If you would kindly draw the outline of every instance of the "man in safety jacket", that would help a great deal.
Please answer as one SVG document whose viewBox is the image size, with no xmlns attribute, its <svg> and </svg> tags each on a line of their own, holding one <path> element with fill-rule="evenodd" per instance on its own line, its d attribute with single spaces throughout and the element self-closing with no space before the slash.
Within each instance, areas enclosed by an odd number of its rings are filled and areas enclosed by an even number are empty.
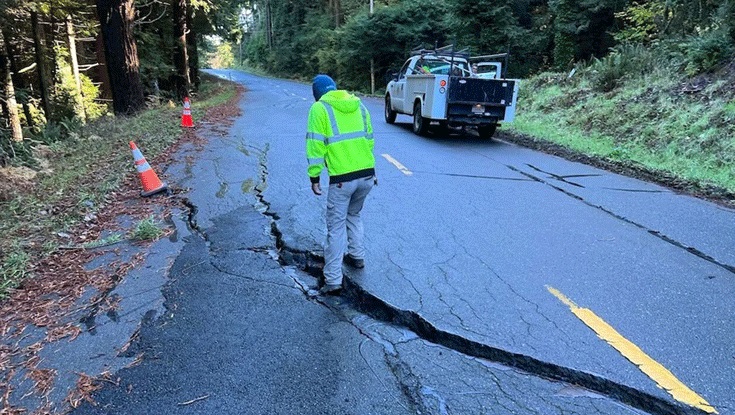
<svg viewBox="0 0 735 415">
<path fill-rule="evenodd" d="M 311 189 L 316 196 L 321 195 L 320 174 L 326 166 L 329 176 L 329 187 L 327 199 L 327 239 L 324 251 L 325 261 L 324 273 L 325 283 L 318 292 L 322 294 L 340 294 L 342 286 L 342 261 L 355 268 L 364 268 L 365 249 L 363 243 L 363 225 L 360 215 L 366 196 L 377 182 L 375 175 L 374 142 L 370 114 L 359 98 L 343 90 L 338 90 L 334 81 L 328 75 L 318 75 L 313 79 L 312 89 L 316 102 L 311 106 L 308 118 L 306 141 L 306 150 L 308 162 L 308 174 L 311 180 Z"/>
</svg>

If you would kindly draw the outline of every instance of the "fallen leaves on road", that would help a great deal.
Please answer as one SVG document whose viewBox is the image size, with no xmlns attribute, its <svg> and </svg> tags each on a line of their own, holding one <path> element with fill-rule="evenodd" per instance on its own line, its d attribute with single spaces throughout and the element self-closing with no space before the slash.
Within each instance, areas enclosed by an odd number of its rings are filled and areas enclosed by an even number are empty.
<svg viewBox="0 0 735 415">
<path fill-rule="evenodd" d="M 72 342 L 84 331 L 76 320 L 69 321 L 69 315 L 88 310 L 93 314 L 117 310 L 119 298 L 110 298 L 109 294 L 131 269 L 143 262 L 145 253 L 138 253 L 129 260 L 113 262 L 94 270 L 84 269 L 92 260 L 110 250 L 109 249 L 59 249 L 32 265 L 33 277 L 25 280 L 20 288 L 14 290 L 8 299 L 0 303 L 0 332 L 4 339 L 0 346 L 0 388 L 4 393 L 0 398 L 0 415 L 12 415 L 29 413 L 26 409 L 11 406 L 9 400 L 13 390 L 10 385 L 21 366 L 28 369 L 26 377 L 35 382 L 35 394 L 45 398 L 53 386 L 56 373 L 53 369 L 37 367 L 40 362 L 39 353 L 45 345 L 65 339 Z M 140 183 L 135 173 L 129 173 L 125 177 L 119 189 L 109 192 L 104 203 L 97 206 L 97 211 L 64 235 L 69 245 L 83 247 L 83 242 L 99 240 L 102 231 L 123 231 L 118 223 L 118 217 L 144 218 L 156 213 L 163 216 L 170 215 L 173 209 L 187 210 L 178 195 L 187 190 L 172 188 L 170 194 L 147 198 L 140 198 Z M 104 373 L 98 378 L 79 372 L 79 378 L 75 389 L 70 392 L 65 401 L 74 409 L 84 402 L 94 403 L 92 395 L 105 382 L 116 384 L 108 373 Z M 226 104 L 208 109 L 203 121 L 213 125 L 214 132 L 222 133 L 222 128 L 232 125 L 233 118 L 240 114 L 239 101 L 244 88 L 238 86 L 236 94 Z M 201 150 L 208 140 L 199 136 L 196 129 L 183 130 L 179 141 L 148 162 L 160 172 L 173 161 L 173 156 L 182 145 L 189 143 Z M 27 327 L 46 328 L 46 335 L 44 339 L 25 347 L 18 346 Z M 96 292 L 86 304 L 78 305 L 79 299 L 88 291 Z M 139 364 L 144 357 L 140 353 L 128 366 Z M 70 207 L 49 206 L 44 212 L 49 212 Z M 58 204 L 75 205 L 74 201 L 61 199 Z M 37 240 L 34 244 L 41 246 L 45 241 Z M 150 242 L 142 242 L 143 247 Z"/>
<path fill-rule="evenodd" d="M 38 395 L 47 397 L 52 388 L 55 376 L 56 376 L 56 371 L 52 369 L 39 369 L 35 368 L 30 370 L 26 376 L 26 377 L 34 382 L 34 389 Z"/>
<path fill-rule="evenodd" d="M 70 406 L 75 409 L 79 407 L 84 401 L 88 402 L 96 407 L 96 403 L 92 397 L 92 393 L 100 389 L 102 385 L 89 375 L 82 373 L 77 373 L 79 376 L 76 386 L 69 394 L 66 399 Z"/>
<path fill-rule="evenodd" d="M 77 325 L 72 323 L 67 323 L 66 325 L 55 327 L 48 332 L 47 339 L 48 342 L 55 342 L 62 339 L 69 337 L 70 342 L 77 338 L 82 332 L 81 328 Z"/>
</svg>

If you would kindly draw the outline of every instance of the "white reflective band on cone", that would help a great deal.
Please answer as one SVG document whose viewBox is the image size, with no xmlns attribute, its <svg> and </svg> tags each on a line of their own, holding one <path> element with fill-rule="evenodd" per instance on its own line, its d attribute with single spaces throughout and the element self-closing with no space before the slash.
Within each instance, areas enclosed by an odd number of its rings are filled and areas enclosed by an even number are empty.
<svg viewBox="0 0 735 415">
<path fill-rule="evenodd" d="M 137 171 L 140 173 L 142 173 L 151 169 L 151 167 L 148 162 L 146 162 L 142 164 L 137 166 Z"/>
</svg>

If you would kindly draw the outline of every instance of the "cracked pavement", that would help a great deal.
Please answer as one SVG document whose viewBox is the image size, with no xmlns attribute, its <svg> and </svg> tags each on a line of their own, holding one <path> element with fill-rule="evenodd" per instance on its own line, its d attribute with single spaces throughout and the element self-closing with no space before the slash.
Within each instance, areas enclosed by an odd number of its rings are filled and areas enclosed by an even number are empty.
<svg viewBox="0 0 735 415">
<path fill-rule="evenodd" d="M 306 413 L 559 414 L 699 413 L 677 401 L 580 322 L 545 288 L 551 285 L 592 310 L 662 364 L 724 414 L 733 413 L 735 293 L 734 212 L 653 185 L 496 141 L 482 142 L 470 137 L 416 137 L 401 116 L 394 127 L 382 122 L 382 99 L 364 99 L 373 116 L 379 184 L 365 204 L 367 268 L 347 273 L 345 298 L 310 299 L 304 291 L 315 284 L 324 233 L 324 199 L 312 196 L 305 173 L 304 128 L 311 97 L 310 85 L 234 73 L 218 72 L 246 86 L 242 114 L 224 138 L 212 134 L 203 152 L 184 146 L 167 175 L 189 191 L 186 196 L 194 212 L 187 221 L 194 232 L 186 236 L 163 288 L 165 311 L 145 320 L 129 354 L 143 353 L 142 364 L 119 371 L 120 385 L 107 385 L 94 396 L 100 406 L 85 405 L 75 413 Z M 408 177 L 380 157 L 387 152 L 415 173 Z"/>
</svg>

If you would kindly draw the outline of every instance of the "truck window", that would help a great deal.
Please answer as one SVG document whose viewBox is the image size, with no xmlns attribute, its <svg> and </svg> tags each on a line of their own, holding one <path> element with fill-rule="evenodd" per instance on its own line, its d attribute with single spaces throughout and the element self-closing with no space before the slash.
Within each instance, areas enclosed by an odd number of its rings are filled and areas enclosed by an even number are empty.
<svg viewBox="0 0 735 415">
<path fill-rule="evenodd" d="M 399 73 L 398 79 L 401 79 L 405 77 L 406 75 L 406 74 L 410 60 L 404 64 Z"/>
<path fill-rule="evenodd" d="M 428 67 L 431 74 L 440 75 L 448 75 L 451 69 L 450 65 L 450 61 L 440 60 L 424 60 L 423 63 L 425 67 Z M 453 64 L 454 67 L 460 69 L 459 73 L 468 74 L 469 70 L 467 62 L 461 61 L 454 61 Z"/>
<path fill-rule="evenodd" d="M 482 78 L 491 79 L 498 78 L 500 71 L 500 64 L 494 63 L 480 63 L 478 66 L 476 75 Z"/>
</svg>

